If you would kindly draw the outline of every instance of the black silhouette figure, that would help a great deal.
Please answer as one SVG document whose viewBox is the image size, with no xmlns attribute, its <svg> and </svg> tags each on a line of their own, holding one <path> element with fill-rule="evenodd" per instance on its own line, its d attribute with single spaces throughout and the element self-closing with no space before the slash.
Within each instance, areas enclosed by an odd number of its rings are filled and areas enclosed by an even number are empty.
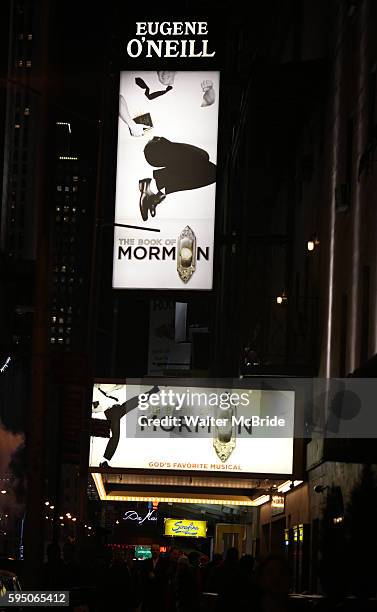
<svg viewBox="0 0 377 612">
<path fill-rule="evenodd" d="M 120 435 L 120 424 L 121 418 L 138 406 L 139 398 L 140 397 L 136 396 L 121 404 L 116 403 L 104 412 L 106 419 L 109 421 L 111 433 L 111 437 L 108 442 L 103 456 L 106 461 L 100 463 L 100 467 L 108 467 L 108 461 L 110 461 L 114 455 L 118 446 Z M 147 396 L 159 392 L 159 386 L 154 386 L 151 390 L 147 392 Z"/>
<path fill-rule="evenodd" d="M 144 147 L 144 154 L 148 163 L 157 169 L 152 172 L 158 191 L 156 195 L 151 189 L 151 178 L 146 178 L 139 181 L 140 199 L 140 213 L 145 222 L 148 218 L 148 212 L 154 218 L 157 205 L 166 198 L 169 194 L 180 191 L 196 189 L 214 183 L 216 179 L 216 165 L 209 161 L 209 154 L 201 148 L 185 143 L 174 143 L 163 137 L 155 137 Z"/>
</svg>

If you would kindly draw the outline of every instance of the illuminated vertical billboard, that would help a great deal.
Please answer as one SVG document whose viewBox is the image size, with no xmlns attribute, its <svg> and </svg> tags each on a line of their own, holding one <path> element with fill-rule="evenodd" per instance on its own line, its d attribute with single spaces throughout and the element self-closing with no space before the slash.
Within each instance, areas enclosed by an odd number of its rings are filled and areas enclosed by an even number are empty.
<svg viewBox="0 0 377 612">
<path fill-rule="evenodd" d="M 120 75 L 114 245 L 113 287 L 117 289 L 159 289 L 212 290 L 217 156 L 218 114 L 220 80 L 218 71 L 210 70 L 175 71 L 169 70 L 124 70 Z"/>
</svg>

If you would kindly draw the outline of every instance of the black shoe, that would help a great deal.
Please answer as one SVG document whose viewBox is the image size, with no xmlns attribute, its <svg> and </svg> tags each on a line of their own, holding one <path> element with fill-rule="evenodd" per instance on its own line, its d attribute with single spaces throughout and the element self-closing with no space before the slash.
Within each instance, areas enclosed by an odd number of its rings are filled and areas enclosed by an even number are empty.
<svg viewBox="0 0 377 612">
<path fill-rule="evenodd" d="M 141 193 L 139 205 L 141 214 L 143 221 L 147 221 L 148 217 L 148 211 L 152 215 L 150 216 L 155 217 L 156 212 L 156 208 L 159 203 L 165 199 L 166 195 L 161 192 L 154 194 L 150 188 L 151 178 L 139 180 L 139 189 Z"/>
<path fill-rule="evenodd" d="M 104 461 L 100 463 L 99 466 L 101 468 L 108 468 L 110 467 L 107 461 Z"/>
</svg>

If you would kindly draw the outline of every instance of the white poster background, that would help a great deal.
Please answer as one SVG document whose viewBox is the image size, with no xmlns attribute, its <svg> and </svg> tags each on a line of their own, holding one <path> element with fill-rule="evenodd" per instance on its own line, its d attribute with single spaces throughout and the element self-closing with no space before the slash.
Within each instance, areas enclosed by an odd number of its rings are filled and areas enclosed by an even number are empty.
<svg viewBox="0 0 377 612">
<path fill-rule="evenodd" d="M 269 394 L 268 402 L 271 406 L 271 415 L 277 414 L 291 424 L 292 437 L 261 438 L 255 437 L 237 437 L 235 449 L 225 464 L 221 462 L 214 449 L 212 437 L 183 438 L 178 435 L 173 438 L 169 432 L 160 431 L 158 437 L 135 437 L 127 436 L 127 420 L 130 432 L 134 430 L 137 418 L 142 415 L 151 416 L 156 413 L 160 418 L 167 413 L 174 415 L 185 414 L 184 410 L 176 412 L 167 409 L 150 408 L 154 412 L 142 411 L 137 408 L 121 419 L 119 444 L 109 466 L 116 468 L 135 468 L 151 470 L 178 470 L 238 473 L 291 475 L 293 463 L 294 391 L 262 391 L 254 390 L 250 392 L 244 389 L 232 389 L 232 393 L 249 393 L 253 404 L 252 413 L 266 416 L 261 408 L 262 400 L 266 404 L 266 394 Z M 103 411 L 91 414 L 93 418 L 105 419 L 104 411 L 116 402 L 105 397 L 98 389 L 100 388 L 109 395 L 113 395 L 121 403 L 140 393 L 144 393 L 150 390 L 147 386 L 129 385 L 126 393 L 126 385 L 104 384 L 96 383 L 93 389 L 93 402 L 98 401 Z M 89 467 L 97 467 L 103 460 L 103 455 L 108 442 L 108 438 L 91 437 Z M 190 392 L 216 391 L 220 394 L 225 390 L 190 388 Z M 202 411 L 203 416 L 211 413 L 211 407 Z M 181 392 L 186 389 L 170 387 L 174 391 Z M 192 466 L 207 464 L 207 468 Z"/>
<path fill-rule="evenodd" d="M 177 71 L 173 89 L 153 100 L 148 100 L 143 89 L 136 85 L 135 78 L 140 77 L 148 84 L 151 92 L 164 90 L 165 86 L 160 83 L 156 71 L 123 71 L 120 76 L 120 94 L 126 100 L 131 117 L 150 113 L 154 127 L 139 137 L 132 136 L 126 123 L 119 116 L 115 218 L 115 223 L 126 224 L 160 229 L 160 233 L 119 227 L 115 227 L 114 240 L 113 288 L 175 289 L 212 289 L 213 250 L 216 183 L 192 190 L 180 191 L 169 194 L 157 207 L 155 217 L 144 222 L 141 217 L 139 206 L 140 195 L 139 180 L 153 177 L 154 167 L 150 166 L 144 157 L 144 147 L 154 136 L 163 137 L 175 143 L 186 143 L 200 148 L 208 152 L 210 162 L 217 164 L 218 101 L 219 97 L 219 71 Z M 153 259 L 129 260 L 125 257 L 118 259 L 119 239 L 133 240 L 136 247 L 140 239 L 161 239 L 163 245 L 166 240 L 176 240 L 187 225 L 193 230 L 199 247 L 209 247 L 210 255 L 208 262 L 203 257 L 196 263 L 196 270 L 188 282 L 184 283 L 176 272 L 177 261 L 169 258 L 164 261 Z M 203 95 L 202 82 L 212 80 L 216 98 L 214 104 L 202 108 Z"/>
</svg>

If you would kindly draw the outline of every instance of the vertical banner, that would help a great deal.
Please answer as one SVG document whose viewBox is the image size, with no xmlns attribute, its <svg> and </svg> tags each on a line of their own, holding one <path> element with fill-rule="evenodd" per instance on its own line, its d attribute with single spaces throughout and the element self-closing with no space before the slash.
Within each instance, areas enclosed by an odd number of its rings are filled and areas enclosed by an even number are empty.
<svg viewBox="0 0 377 612">
<path fill-rule="evenodd" d="M 128 289 L 184 289 L 212 290 L 216 180 L 219 87 L 219 71 L 153 71 L 133 70 L 120 72 L 116 199 L 115 214 L 113 287 Z"/>
</svg>

